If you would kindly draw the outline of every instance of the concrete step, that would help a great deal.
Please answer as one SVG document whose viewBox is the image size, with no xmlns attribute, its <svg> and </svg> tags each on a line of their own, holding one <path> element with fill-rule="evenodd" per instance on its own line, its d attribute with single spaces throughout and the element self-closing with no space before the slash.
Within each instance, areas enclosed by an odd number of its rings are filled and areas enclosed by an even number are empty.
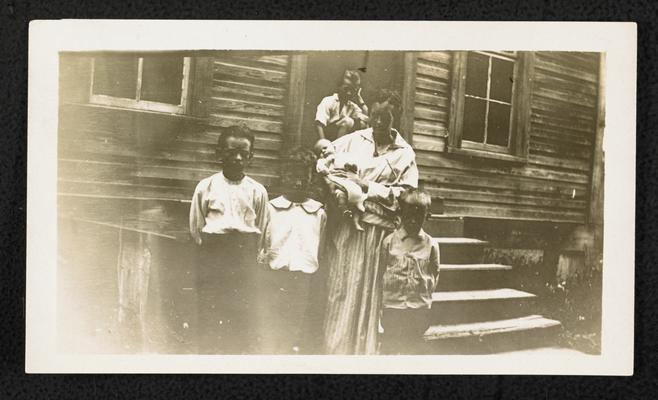
<svg viewBox="0 0 658 400">
<path fill-rule="evenodd" d="M 452 246 L 461 245 L 471 245 L 469 246 L 478 245 L 485 245 L 489 242 L 474 238 L 456 237 L 434 237 L 434 240 L 441 245 L 454 245 Z"/>
<path fill-rule="evenodd" d="M 473 238 L 456 237 L 434 237 L 434 239 L 439 245 L 441 256 L 441 262 L 449 264 L 473 264 L 482 263 L 484 248 L 489 242 Z"/>
<path fill-rule="evenodd" d="M 546 318 L 540 315 L 526 315 L 520 317 L 507 319 L 483 321 L 474 323 L 433 325 L 425 332 L 424 339 L 428 345 L 426 349 L 429 354 L 473 354 L 494 353 L 533 348 L 549 345 L 554 341 L 556 333 L 561 329 L 561 322 Z"/>
<path fill-rule="evenodd" d="M 433 292 L 432 301 L 431 324 L 446 324 L 465 323 L 517 317 L 521 315 L 527 315 L 536 298 L 534 294 L 510 288 L 448 291 Z"/>
<path fill-rule="evenodd" d="M 512 269 L 510 265 L 496 264 L 447 264 L 441 263 L 437 290 L 440 291 L 495 288 L 505 286 L 505 282 L 509 279 L 509 274 Z"/>
<path fill-rule="evenodd" d="M 452 216 L 452 217 L 441 215 L 433 215 L 423 224 L 423 230 L 431 236 L 442 237 L 464 237 L 464 221 L 463 217 L 458 217 Z"/>
</svg>

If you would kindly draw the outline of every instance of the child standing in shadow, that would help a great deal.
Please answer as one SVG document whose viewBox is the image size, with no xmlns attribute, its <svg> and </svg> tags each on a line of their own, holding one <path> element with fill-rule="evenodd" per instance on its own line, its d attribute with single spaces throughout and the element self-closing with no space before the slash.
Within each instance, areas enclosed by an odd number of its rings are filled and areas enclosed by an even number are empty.
<svg viewBox="0 0 658 400">
<path fill-rule="evenodd" d="M 314 316 L 318 311 L 311 306 L 317 303 L 317 293 L 311 287 L 318 287 L 317 277 L 320 266 L 320 251 L 323 247 L 325 226 L 327 217 L 322 203 L 309 198 L 310 187 L 315 169 L 316 158 L 312 151 L 296 147 L 284 157 L 281 174 L 281 185 L 282 195 L 269 201 L 269 219 L 264 232 L 263 252 L 260 257 L 261 267 L 261 286 L 260 295 L 263 300 L 260 307 L 263 336 L 260 350 L 261 354 L 298 354 L 310 351 L 305 346 L 308 340 L 313 319 L 323 320 Z"/>
</svg>

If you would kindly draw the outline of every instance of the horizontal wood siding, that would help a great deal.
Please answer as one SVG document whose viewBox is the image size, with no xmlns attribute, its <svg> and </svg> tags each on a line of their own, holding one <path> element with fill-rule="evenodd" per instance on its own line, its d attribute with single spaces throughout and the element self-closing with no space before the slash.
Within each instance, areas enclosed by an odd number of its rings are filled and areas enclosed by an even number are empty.
<svg viewBox="0 0 658 400">
<path fill-rule="evenodd" d="M 248 174 L 269 187 L 276 181 L 278 156 L 281 149 L 288 78 L 288 56 L 263 56 L 252 54 L 231 55 L 220 53 L 212 57 L 198 57 L 195 61 L 206 64 L 206 69 L 200 67 L 195 70 L 207 73 L 205 77 L 196 76 L 195 104 L 203 104 L 204 116 L 180 116 L 88 104 L 83 94 L 88 92 L 89 78 L 75 87 L 73 76 L 82 76 L 90 65 L 89 58 L 73 55 L 62 58 L 63 81 L 59 133 L 59 193 L 64 198 L 151 199 L 179 202 L 189 201 L 197 181 L 218 171 L 219 165 L 215 156 L 215 146 L 222 128 L 236 124 L 244 124 L 253 130 L 256 136 L 255 157 L 248 169 Z"/>
<path fill-rule="evenodd" d="M 255 149 L 255 156 L 247 173 L 268 187 L 276 183 L 278 173 L 277 162 L 286 132 L 287 92 L 289 81 L 289 55 L 268 55 L 225 53 L 213 59 L 212 82 L 208 104 L 209 129 L 201 135 L 190 137 L 186 144 L 188 150 L 200 154 L 208 149 L 208 143 L 215 143 L 222 128 L 234 125 L 244 125 L 251 129 L 256 138 Z"/>
<path fill-rule="evenodd" d="M 416 63 L 416 89 L 414 99 L 414 123 L 412 143 L 418 152 L 439 153 L 444 151 L 446 142 L 450 103 L 449 95 L 452 54 L 448 52 L 426 52 L 417 54 Z"/>
<path fill-rule="evenodd" d="M 417 53 L 415 98 L 414 103 L 413 145 L 417 153 L 417 159 L 421 173 L 421 185 L 433 195 L 444 198 L 445 213 L 457 215 L 528 220 L 547 220 L 559 222 L 584 222 L 586 218 L 595 130 L 598 89 L 598 54 L 556 52 L 536 52 L 531 79 L 531 107 L 528 162 L 515 164 L 445 153 L 450 109 L 450 81 L 452 53 L 448 52 Z"/>
</svg>

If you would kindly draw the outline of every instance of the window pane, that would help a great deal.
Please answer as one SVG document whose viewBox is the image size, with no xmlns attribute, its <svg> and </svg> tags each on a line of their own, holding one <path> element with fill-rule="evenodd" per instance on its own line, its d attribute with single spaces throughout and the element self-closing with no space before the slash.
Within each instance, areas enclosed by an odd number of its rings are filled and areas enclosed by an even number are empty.
<svg viewBox="0 0 658 400">
<path fill-rule="evenodd" d="M 463 125 L 462 140 L 474 141 L 482 143 L 484 140 L 484 131 L 485 125 L 484 125 L 486 109 L 486 101 L 467 97 L 465 100 Z"/>
<path fill-rule="evenodd" d="M 110 56 L 100 56 L 95 58 L 94 63 L 93 94 L 97 94 L 123 98 L 135 99 L 136 95 L 138 64 L 137 57 L 126 55 L 112 55 Z"/>
<path fill-rule="evenodd" d="M 507 102 L 511 102 L 513 79 L 514 64 L 510 61 L 493 58 L 492 63 L 490 98 L 493 99 Z"/>
<path fill-rule="evenodd" d="M 179 56 L 172 56 L 152 55 L 143 57 L 142 76 L 141 100 L 153 101 L 177 105 L 181 103 L 182 84 L 183 74 L 183 57 Z"/>
<path fill-rule="evenodd" d="M 490 144 L 498 145 L 507 147 L 508 145 L 511 106 L 508 105 L 490 102 L 489 105 L 489 111 L 487 131 L 487 143 Z"/>
<path fill-rule="evenodd" d="M 467 65 L 466 80 L 465 93 L 469 95 L 474 95 L 480 97 L 486 98 L 488 73 L 488 67 L 489 57 L 474 53 L 469 52 L 467 58 Z"/>
</svg>

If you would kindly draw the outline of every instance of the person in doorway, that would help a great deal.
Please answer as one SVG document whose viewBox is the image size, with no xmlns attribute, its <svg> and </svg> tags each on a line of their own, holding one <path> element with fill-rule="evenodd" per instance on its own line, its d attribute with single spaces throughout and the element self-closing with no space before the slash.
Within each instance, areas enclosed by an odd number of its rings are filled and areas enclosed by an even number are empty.
<svg viewBox="0 0 658 400">
<path fill-rule="evenodd" d="M 358 231 L 350 220 L 342 219 L 332 231 L 332 237 L 327 246 L 329 271 L 327 286 L 328 293 L 324 329 L 324 352 L 331 354 L 376 354 L 378 350 L 378 330 L 380 317 L 382 292 L 379 259 L 380 246 L 385 236 L 395 229 L 397 222 L 397 198 L 404 189 L 418 187 L 418 172 L 413 149 L 392 126 L 394 121 L 390 108 L 385 105 L 373 105 L 370 120 L 372 127 L 351 133 L 333 142 L 337 154 L 346 153 L 359 160 L 359 170 L 357 174 L 346 173 L 347 177 L 359 185 L 367 196 L 361 221 L 364 231 Z"/>
<path fill-rule="evenodd" d="M 399 199 L 401 226 L 383 240 L 380 255 L 380 264 L 384 270 L 383 281 L 383 301 L 382 324 L 384 330 L 382 338 L 382 354 L 422 354 L 423 335 L 429 326 L 432 295 L 438 282 L 440 257 L 438 244 L 421 228 L 429 213 L 432 200 L 428 194 L 414 190 L 409 190 L 402 193 Z"/>
<path fill-rule="evenodd" d="M 349 133 L 366 127 L 368 123 L 368 109 L 361 95 L 360 77 L 357 71 L 346 70 L 340 84 L 335 94 L 323 98 L 317 107 L 315 121 L 318 135 L 318 139 L 328 139 L 332 141 Z"/>
<path fill-rule="evenodd" d="M 264 186 L 244 174 L 244 170 L 253 156 L 254 137 L 246 127 L 231 126 L 222 132 L 218 139 L 216 154 L 222 165 L 221 171 L 200 181 L 196 187 L 190 208 L 189 225 L 191 236 L 200 249 L 197 272 L 198 316 L 197 328 L 199 354 L 243 354 L 252 352 L 257 333 L 254 318 L 254 294 L 256 263 L 259 240 L 267 219 L 268 194 Z"/>
<path fill-rule="evenodd" d="M 310 338 L 309 330 L 313 319 L 312 314 L 318 314 L 312 309 L 314 293 L 312 287 L 320 265 L 320 251 L 323 247 L 324 232 L 327 218 L 322 203 L 309 198 L 309 191 L 315 167 L 316 158 L 312 151 L 296 147 L 284 157 L 281 178 L 282 195 L 269 202 L 269 219 L 264 232 L 264 243 L 262 252 L 259 258 L 261 263 L 260 318 L 263 334 L 260 350 L 261 354 L 300 354 L 310 351 L 305 342 Z"/>
</svg>

